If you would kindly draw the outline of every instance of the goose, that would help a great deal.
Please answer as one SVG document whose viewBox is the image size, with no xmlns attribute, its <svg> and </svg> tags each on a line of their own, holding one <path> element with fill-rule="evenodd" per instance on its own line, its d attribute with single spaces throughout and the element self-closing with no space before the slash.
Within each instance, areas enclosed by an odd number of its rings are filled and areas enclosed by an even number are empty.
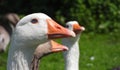
<svg viewBox="0 0 120 70">
<path fill-rule="evenodd" d="M 66 27 L 70 30 L 73 30 L 75 32 L 76 36 L 77 37 L 72 38 L 74 37 L 70 38 L 63 38 L 62 40 L 62 44 L 68 47 L 69 50 L 64 52 L 63 52 L 65 63 L 65 70 L 79 70 L 79 52 L 80 54 L 79 49 L 79 40 L 81 32 L 85 30 L 85 28 L 84 27 L 79 25 L 77 21 L 70 21 L 66 23 Z"/>
<path fill-rule="evenodd" d="M 10 40 L 10 36 L 6 30 L 3 26 L 0 26 L 0 53 L 5 52 L 6 49 L 8 45 Z"/>
<path fill-rule="evenodd" d="M 75 37 L 75 36 L 74 32 L 67 29 L 63 27 L 50 18 L 49 16 L 43 13 L 32 13 L 34 14 L 30 14 L 24 17 L 18 22 L 14 31 L 12 35 L 10 47 L 8 53 L 7 70 L 30 70 L 30 65 L 33 57 L 34 51 L 37 47 L 38 45 L 42 44 L 51 39 L 61 38 L 66 37 Z"/>
<path fill-rule="evenodd" d="M 12 33 L 12 31 L 13 31 L 16 24 L 20 19 L 19 18 L 17 14 L 13 13 L 9 13 L 4 15 L 0 18 L 0 52 L 2 52 L 6 51 L 6 49 L 10 41 L 10 37 Z"/>
<path fill-rule="evenodd" d="M 68 48 L 52 40 L 48 40 L 48 41 L 44 43 L 39 45 L 36 49 L 34 53 L 34 54 L 31 65 L 31 70 L 38 70 L 39 69 L 38 65 L 39 67 L 40 59 L 49 54 L 57 52 L 64 51 L 68 50 Z"/>
</svg>

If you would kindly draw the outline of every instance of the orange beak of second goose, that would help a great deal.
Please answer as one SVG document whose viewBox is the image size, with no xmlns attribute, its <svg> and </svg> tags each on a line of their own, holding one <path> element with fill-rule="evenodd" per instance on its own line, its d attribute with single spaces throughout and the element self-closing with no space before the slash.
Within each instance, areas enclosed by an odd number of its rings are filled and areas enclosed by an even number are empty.
<svg viewBox="0 0 120 70">
<path fill-rule="evenodd" d="M 46 20 L 48 24 L 48 38 L 51 39 L 59 38 L 70 37 L 75 37 L 75 33 L 74 32 L 67 29 L 63 27 L 51 19 L 48 19 Z"/>
<path fill-rule="evenodd" d="M 84 27 L 79 25 L 80 24 L 73 24 L 73 31 L 77 34 L 80 32 L 85 30 L 85 28 Z"/>
</svg>

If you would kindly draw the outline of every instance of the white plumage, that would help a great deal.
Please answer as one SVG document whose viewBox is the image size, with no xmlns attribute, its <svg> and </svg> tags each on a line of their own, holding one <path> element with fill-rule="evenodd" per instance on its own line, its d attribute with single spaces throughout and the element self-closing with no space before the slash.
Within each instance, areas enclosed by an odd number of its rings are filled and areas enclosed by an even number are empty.
<svg viewBox="0 0 120 70">
<path fill-rule="evenodd" d="M 79 25 L 78 22 L 74 21 L 71 21 L 66 23 L 66 27 L 70 30 L 74 31 L 76 33 L 76 37 L 67 38 L 63 38 L 62 40 L 62 44 L 68 47 L 69 49 L 69 50 L 64 52 L 63 55 L 64 53 L 65 66 L 65 70 L 79 70 L 79 58 L 80 54 L 79 47 L 79 40 L 81 32 L 85 30 L 85 28 Z"/>
</svg>

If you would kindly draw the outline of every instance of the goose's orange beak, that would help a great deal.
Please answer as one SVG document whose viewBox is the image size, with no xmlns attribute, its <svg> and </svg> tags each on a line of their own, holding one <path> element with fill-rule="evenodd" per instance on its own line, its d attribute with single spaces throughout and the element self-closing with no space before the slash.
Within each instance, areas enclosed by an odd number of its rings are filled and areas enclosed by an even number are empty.
<svg viewBox="0 0 120 70">
<path fill-rule="evenodd" d="M 75 33 L 74 32 L 67 29 L 63 27 L 51 19 L 48 19 L 46 20 L 48 24 L 48 38 L 51 39 L 59 38 L 70 37 L 75 37 Z"/>
<path fill-rule="evenodd" d="M 51 41 L 51 51 L 54 52 L 59 52 L 68 50 L 68 48 L 67 47 L 56 42 L 52 40 Z"/>
<path fill-rule="evenodd" d="M 77 34 L 80 32 L 85 30 L 85 28 L 84 27 L 79 25 L 80 24 L 73 24 L 73 31 Z"/>
</svg>

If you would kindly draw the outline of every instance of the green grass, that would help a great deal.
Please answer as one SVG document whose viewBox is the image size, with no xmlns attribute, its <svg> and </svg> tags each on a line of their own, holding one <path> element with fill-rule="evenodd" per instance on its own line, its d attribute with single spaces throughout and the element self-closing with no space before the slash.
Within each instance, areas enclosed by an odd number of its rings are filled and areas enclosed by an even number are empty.
<svg viewBox="0 0 120 70">
<path fill-rule="evenodd" d="M 116 38 L 114 35 L 104 34 L 106 35 L 102 34 L 87 34 L 83 33 L 81 36 L 80 43 L 80 70 L 110 70 L 115 67 L 120 66 L 120 40 L 120 36 Z M 56 53 L 52 54 L 48 56 L 47 56 L 41 60 L 41 62 L 40 66 L 41 70 L 64 70 L 64 61 L 62 55 L 62 53 Z M 0 70 L 6 70 L 6 64 L 7 56 L 7 52 L 5 53 L 1 53 L 0 56 Z M 91 59 L 94 58 L 94 60 Z"/>
<path fill-rule="evenodd" d="M 115 40 L 113 39 L 115 38 L 110 36 L 112 35 L 100 35 L 96 34 L 98 35 L 86 35 L 81 37 L 81 41 L 80 44 L 81 42 L 80 47 L 81 45 L 80 49 L 81 51 L 80 66 L 81 70 L 111 70 L 113 67 L 120 66 L 120 40 L 118 40 L 119 38 Z M 94 57 L 94 60 L 89 59 L 92 57 Z"/>
</svg>

